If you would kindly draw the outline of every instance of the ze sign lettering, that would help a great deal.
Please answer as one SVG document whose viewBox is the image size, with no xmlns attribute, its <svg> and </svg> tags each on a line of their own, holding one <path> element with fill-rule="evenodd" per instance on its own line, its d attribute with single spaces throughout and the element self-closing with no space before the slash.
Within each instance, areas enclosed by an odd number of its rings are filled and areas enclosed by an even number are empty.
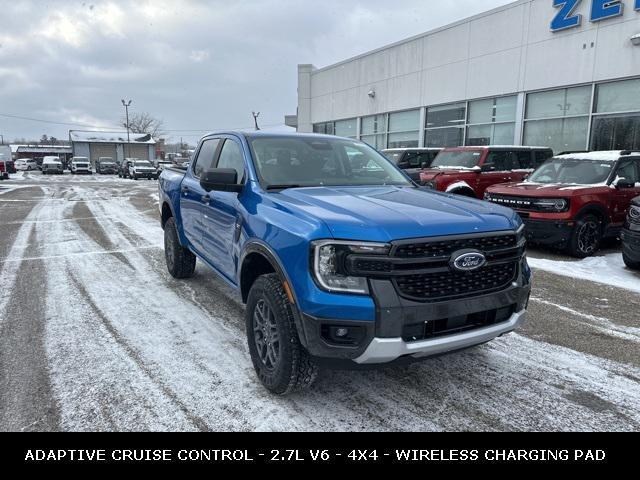
<svg viewBox="0 0 640 480">
<path fill-rule="evenodd" d="M 571 28 L 576 27 L 582 24 L 582 15 L 574 13 L 582 0 L 553 0 L 553 6 L 560 9 L 551 23 L 551 31 L 559 31 Z M 624 4 L 622 0 L 591 0 L 591 6 L 590 21 L 595 22 L 622 15 L 624 11 Z M 635 10 L 640 11 L 640 0 L 634 0 L 634 6 Z"/>
</svg>

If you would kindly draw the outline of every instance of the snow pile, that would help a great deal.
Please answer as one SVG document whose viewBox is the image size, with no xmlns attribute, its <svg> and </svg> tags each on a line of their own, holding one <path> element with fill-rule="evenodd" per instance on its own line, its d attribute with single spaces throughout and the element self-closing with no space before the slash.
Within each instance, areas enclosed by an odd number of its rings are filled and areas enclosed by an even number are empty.
<svg viewBox="0 0 640 480">
<path fill-rule="evenodd" d="M 588 258 L 580 261 L 559 261 L 529 257 L 528 260 L 531 267 L 547 271 L 559 275 L 572 277 L 613 286 L 640 293 L 640 274 L 629 269 L 625 266 L 621 252 Z"/>
</svg>

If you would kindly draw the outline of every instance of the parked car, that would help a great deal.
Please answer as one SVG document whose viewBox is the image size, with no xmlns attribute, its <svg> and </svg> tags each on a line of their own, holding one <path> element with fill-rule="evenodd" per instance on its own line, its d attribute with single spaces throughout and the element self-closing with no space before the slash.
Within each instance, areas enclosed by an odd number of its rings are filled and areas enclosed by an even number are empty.
<svg viewBox="0 0 640 480">
<path fill-rule="evenodd" d="M 532 275 L 526 260 L 522 220 L 512 210 L 476 200 L 437 193 L 416 186 L 390 161 L 371 147 L 356 140 L 322 135 L 225 132 L 204 137 L 187 172 L 167 168 L 161 175 L 159 184 L 161 221 L 165 238 L 165 254 L 168 271 L 175 278 L 193 277 L 197 257 L 236 290 L 246 305 L 246 328 L 249 350 L 258 377 L 269 391 L 281 395 L 312 384 L 321 361 L 334 366 L 364 366 L 422 359 L 475 346 L 514 330 L 525 319 Z M 363 155 L 366 168 L 353 168 L 352 159 Z"/>
<path fill-rule="evenodd" d="M 140 159 L 130 162 L 129 163 L 129 177 L 137 180 L 141 178 L 152 179 L 158 179 L 158 173 L 155 167 L 147 160 L 138 160 Z"/>
<path fill-rule="evenodd" d="M 37 162 L 33 159 L 27 158 L 23 159 L 19 159 L 15 161 L 15 166 L 16 170 L 21 171 L 28 171 L 37 170 L 38 166 Z"/>
<path fill-rule="evenodd" d="M 439 191 L 482 199 L 487 188 L 493 185 L 515 181 L 522 181 L 539 166 L 554 155 L 550 148 L 538 147 L 519 147 L 488 146 L 484 147 L 465 147 L 445 148 L 434 160 L 431 168 L 420 173 L 420 184 Z"/>
<path fill-rule="evenodd" d="M 118 168 L 116 162 L 110 157 L 100 157 L 96 162 L 96 174 L 114 174 L 118 173 Z"/>
<path fill-rule="evenodd" d="M 400 149 L 388 149 L 381 151 L 384 155 L 406 173 L 415 183 L 420 183 L 420 173 L 425 169 L 431 167 L 432 163 L 436 157 L 442 150 L 438 148 L 404 148 Z"/>
<path fill-rule="evenodd" d="M 53 156 L 47 156 L 43 158 L 42 167 L 42 175 L 53 174 L 64 174 L 64 169 L 63 164 L 59 157 Z"/>
<path fill-rule="evenodd" d="M 636 197 L 631 203 L 631 204 L 623 232 L 621 236 L 623 243 L 623 258 L 626 265 L 630 268 L 636 270 L 640 270 L 640 197 Z"/>
<path fill-rule="evenodd" d="M 93 172 L 91 167 L 90 160 L 86 157 L 73 157 L 71 161 L 71 167 L 70 169 L 72 174 L 92 174 Z"/>
<path fill-rule="evenodd" d="M 4 180 L 9 178 L 10 169 L 11 167 L 10 163 L 12 162 L 12 155 L 11 148 L 7 145 L 0 145 L 0 179 Z"/>
<path fill-rule="evenodd" d="M 619 236 L 633 198 L 640 195 L 640 153 L 614 151 L 570 154 L 555 157 L 536 170 L 525 182 L 491 186 L 484 197 L 488 201 L 513 208 L 525 221 L 527 238 L 531 243 L 566 248 L 571 255 L 580 258 L 591 256 L 599 250 L 603 238 Z"/>
</svg>

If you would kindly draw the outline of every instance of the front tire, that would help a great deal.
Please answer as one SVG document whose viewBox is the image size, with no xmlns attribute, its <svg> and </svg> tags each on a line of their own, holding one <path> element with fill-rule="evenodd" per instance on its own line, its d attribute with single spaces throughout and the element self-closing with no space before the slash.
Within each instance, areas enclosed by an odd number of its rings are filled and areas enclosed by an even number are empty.
<svg viewBox="0 0 640 480">
<path fill-rule="evenodd" d="M 634 261 L 624 253 L 623 254 L 623 259 L 626 266 L 630 269 L 636 270 L 640 270 L 640 262 L 638 261 Z"/>
<path fill-rule="evenodd" d="M 172 277 L 179 279 L 185 279 L 193 277 L 195 270 L 196 262 L 196 258 L 194 254 L 180 244 L 178 236 L 177 229 L 174 218 L 170 218 L 165 224 L 164 233 L 164 237 L 165 257 L 168 270 Z"/>
<path fill-rule="evenodd" d="M 249 293 L 245 317 L 248 345 L 253 365 L 258 377 L 267 390 L 278 395 L 284 395 L 310 387 L 317 377 L 318 368 L 300 343 L 295 323 L 292 307 L 285 292 L 282 282 L 277 274 L 268 274 L 257 279 Z"/>
<path fill-rule="evenodd" d="M 602 242 L 603 232 L 603 224 L 598 216 L 591 214 L 587 214 L 578 221 L 572 233 L 568 248 L 570 254 L 575 257 L 583 259 L 594 255 L 600 248 Z"/>
</svg>

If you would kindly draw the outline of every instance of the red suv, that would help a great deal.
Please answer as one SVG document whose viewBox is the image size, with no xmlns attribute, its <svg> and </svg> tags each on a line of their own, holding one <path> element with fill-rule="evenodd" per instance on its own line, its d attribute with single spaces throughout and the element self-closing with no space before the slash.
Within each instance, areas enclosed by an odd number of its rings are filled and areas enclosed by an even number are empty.
<svg viewBox="0 0 640 480">
<path fill-rule="evenodd" d="M 632 200 L 640 194 L 640 152 L 617 151 L 605 152 L 577 153 L 557 156 L 540 167 L 524 182 L 493 186 L 486 191 L 485 200 L 513 208 L 520 214 L 526 225 L 526 235 L 530 243 L 563 247 L 573 256 L 583 258 L 593 255 L 599 249 L 603 237 L 617 237 L 621 232 Z"/>
<path fill-rule="evenodd" d="M 0 180 L 4 180 L 9 178 L 9 174 L 7 170 L 7 167 L 4 160 L 0 160 Z"/>
<path fill-rule="evenodd" d="M 493 185 L 515 181 L 521 181 L 535 169 L 553 156 L 553 150 L 542 147 L 520 147 L 487 146 L 483 147 L 466 147 L 446 148 L 436 157 L 431 168 L 422 172 L 420 176 L 420 184 L 441 191 L 482 199 L 487 188 Z"/>
</svg>

